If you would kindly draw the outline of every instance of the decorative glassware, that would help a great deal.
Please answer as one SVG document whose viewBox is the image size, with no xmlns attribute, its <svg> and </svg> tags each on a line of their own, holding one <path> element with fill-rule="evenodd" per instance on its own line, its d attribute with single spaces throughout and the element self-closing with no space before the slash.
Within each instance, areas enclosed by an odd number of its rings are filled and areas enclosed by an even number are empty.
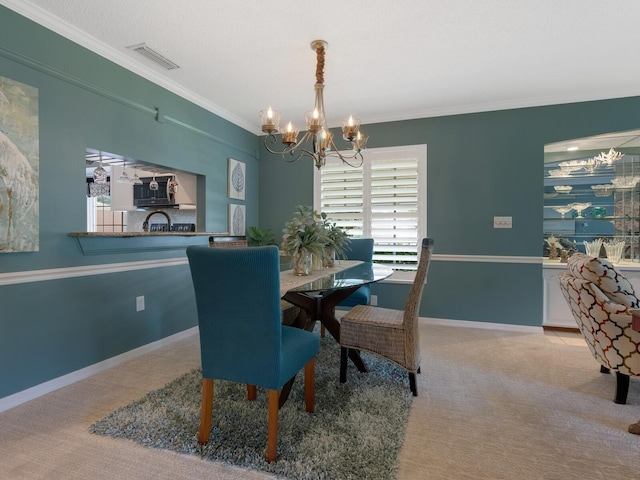
<svg viewBox="0 0 640 480">
<path fill-rule="evenodd" d="M 585 166 L 587 162 L 584 160 L 575 160 L 571 161 L 567 161 L 559 163 L 559 167 L 567 173 L 570 173 L 581 169 Z"/>
<path fill-rule="evenodd" d="M 599 257 L 601 248 L 603 243 L 603 239 L 601 237 L 590 242 L 586 241 L 583 241 L 587 255 L 594 257 Z"/>
<path fill-rule="evenodd" d="M 312 253 L 305 251 L 300 251 L 294 255 L 293 260 L 293 271 L 294 275 L 305 276 L 310 275 L 312 270 Z"/>
<path fill-rule="evenodd" d="M 125 167 L 120 175 L 117 180 L 118 183 L 127 184 L 131 184 L 131 179 L 128 175 L 126 171 L 126 165 Z"/>
<path fill-rule="evenodd" d="M 569 193 L 572 189 L 573 188 L 572 186 L 564 185 L 557 185 L 559 186 L 554 186 L 555 191 L 559 192 L 560 193 Z"/>
<path fill-rule="evenodd" d="M 572 207 L 572 208 L 576 210 L 577 214 L 577 218 L 583 218 L 582 213 L 585 209 L 591 206 L 591 203 L 587 202 L 583 202 L 585 203 L 573 203 L 568 205 Z"/>
<path fill-rule="evenodd" d="M 596 196 L 599 197 L 603 197 L 610 196 L 613 192 L 614 186 L 609 184 L 603 184 L 599 185 L 592 185 L 591 188 Z"/>
<path fill-rule="evenodd" d="M 624 252 L 625 242 L 622 240 L 615 240 L 604 243 L 605 252 L 607 257 L 611 263 L 619 263 L 622 258 Z"/>
<path fill-rule="evenodd" d="M 588 172 L 588 173 L 593 174 L 595 170 L 599 167 L 600 163 L 600 161 L 596 158 L 592 158 L 587 160 L 583 168 Z"/>
<path fill-rule="evenodd" d="M 563 206 L 556 206 L 552 207 L 555 211 L 561 214 L 562 218 L 565 218 L 565 214 L 573 210 L 573 207 L 569 205 L 565 205 Z"/>
<path fill-rule="evenodd" d="M 561 169 L 556 169 L 552 170 L 548 170 L 550 171 L 548 172 L 550 177 L 564 177 L 568 175 L 569 174 L 565 171 Z"/>
<path fill-rule="evenodd" d="M 100 160 L 99 166 L 94 169 L 93 173 L 94 183 L 101 184 L 106 184 L 108 179 L 108 174 L 106 170 L 102 165 L 102 163 Z"/>
<path fill-rule="evenodd" d="M 616 189 L 633 189 L 640 180 L 640 177 L 636 176 L 630 177 L 617 177 L 611 180 L 611 182 Z"/>
</svg>

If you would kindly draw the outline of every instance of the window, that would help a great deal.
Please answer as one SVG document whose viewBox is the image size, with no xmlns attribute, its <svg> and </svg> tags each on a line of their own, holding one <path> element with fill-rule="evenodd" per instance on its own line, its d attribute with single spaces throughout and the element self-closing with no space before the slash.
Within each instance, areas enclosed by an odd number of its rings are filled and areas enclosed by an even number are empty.
<svg viewBox="0 0 640 480">
<path fill-rule="evenodd" d="M 344 164 L 339 159 L 328 158 L 325 166 L 315 172 L 314 209 L 324 213 L 340 227 L 348 231 L 350 237 L 374 238 L 374 262 L 383 264 L 398 270 L 415 270 L 417 265 L 417 252 L 422 238 L 426 236 L 426 145 L 367 149 L 364 153 L 365 159 L 361 168 L 354 168 Z"/>
<path fill-rule="evenodd" d="M 127 211 L 111 211 L 111 198 L 106 195 L 99 195 L 99 196 L 87 198 L 87 231 L 92 232 L 121 232 L 126 231 L 127 221 Z"/>
</svg>

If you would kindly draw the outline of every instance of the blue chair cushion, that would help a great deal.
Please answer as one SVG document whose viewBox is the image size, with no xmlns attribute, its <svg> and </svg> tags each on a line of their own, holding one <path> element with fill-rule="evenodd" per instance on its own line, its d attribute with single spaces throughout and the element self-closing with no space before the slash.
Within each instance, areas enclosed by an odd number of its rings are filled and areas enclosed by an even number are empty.
<svg viewBox="0 0 640 480">
<path fill-rule="evenodd" d="M 282 326 L 282 344 L 280 370 L 280 376 L 278 384 L 266 385 L 260 385 L 266 388 L 275 389 L 280 389 L 285 383 L 296 375 L 306 363 L 318 353 L 320 344 L 319 336 L 307 331 L 298 328 L 286 326 Z"/>
<path fill-rule="evenodd" d="M 354 292 L 348 297 L 339 304 L 339 306 L 352 307 L 358 305 L 367 305 L 370 303 L 371 295 L 371 290 L 370 285 L 364 285 Z"/>
</svg>

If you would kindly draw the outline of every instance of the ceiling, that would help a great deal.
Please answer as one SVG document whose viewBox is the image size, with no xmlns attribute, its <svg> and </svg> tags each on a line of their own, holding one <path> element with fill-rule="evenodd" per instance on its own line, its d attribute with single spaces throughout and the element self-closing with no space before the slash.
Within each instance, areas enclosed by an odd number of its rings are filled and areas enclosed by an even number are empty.
<svg viewBox="0 0 640 480">
<path fill-rule="evenodd" d="M 640 39 L 640 9 L 637 0 L 539 0 L 532 2 L 505 0 L 327 0 L 321 1 L 177 0 L 0 0 L 0 3 L 242 127 L 261 134 L 257 111 L 270 106 L 282 111 L 282 119 L 304 124 L 304 112 L 313 108 L 316 58 L 309 44 L 317 38 L 328 41 L 325 70 L 325 103 L 329 125 L 336 126 L 351 113 L 365 124 L 426 117 L 640 95 L 640 62 L 635 60 Z M 180 67 L 169 71 L 127 47 L 144 43 Z"/>
</svg>

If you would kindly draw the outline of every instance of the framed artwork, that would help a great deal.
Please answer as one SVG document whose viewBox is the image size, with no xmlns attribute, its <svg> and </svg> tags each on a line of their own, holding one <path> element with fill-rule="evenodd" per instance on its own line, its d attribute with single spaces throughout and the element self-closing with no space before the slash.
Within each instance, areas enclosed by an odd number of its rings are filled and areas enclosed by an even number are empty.
<svg viewBox="0 0 640 480">
<path fill-rule="evenodd" d="M 39 126 L 38 89 L 34 87 L 0 76 L 0 253 L 17 252 L 30 252 L 39 250 Z"/>
<path fill-rule="evenodd" d="M 245 205 L 233 204 L 229 204 L 229 234 L 233 236 L 245 236 L 245 222 L 246 214 L 245 216 L 246 209 Z"/>
<path fill-rule="evenodd" d="M 229 158 L 228 161 L 228 197 L 234 199 L 245 200 L 245 193 L 246 179 L 245 177 L 246 167 L 245 163 Z"/>
</svg>

